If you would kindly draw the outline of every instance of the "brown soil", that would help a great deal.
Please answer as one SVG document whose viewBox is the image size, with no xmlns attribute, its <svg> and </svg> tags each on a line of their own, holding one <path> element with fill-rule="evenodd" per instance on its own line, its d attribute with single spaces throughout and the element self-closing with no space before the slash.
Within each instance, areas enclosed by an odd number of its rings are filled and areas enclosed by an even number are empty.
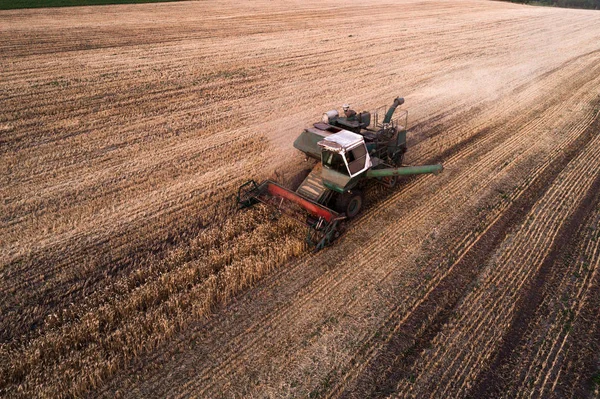
<svg viewBox="0 0 600 399">
<path fill-rule="evenodd" d="M 477 0 L 346 4 L 345 2 L 221 1 L 0 11 L 0 249 L 0 395 L 11 397 L 127 396 L 132 397 L 584 397 L 597 395 L 599 324 L 597 319 L 600 255 L 598 192 L 600 153 L 600 14 L 590 11 L 541 8 Z M 406 179 L 394 191 L 375 184 L 366 194 L 366 209 L 333 246 L 313 255 L 304 243 L 304 228 L 286 219 L 274 220 L 263 207 L 235 213 L 230 197 L 244 180 L 273 178 L 293 187 L 309 166 L 291 145 L 297 134 L 327 110 L 349 102 L 360 111 L 385 104 L 404 95 L 411 120 L 407 163 L 445 162 L 443 174 Z"/>
</svg>

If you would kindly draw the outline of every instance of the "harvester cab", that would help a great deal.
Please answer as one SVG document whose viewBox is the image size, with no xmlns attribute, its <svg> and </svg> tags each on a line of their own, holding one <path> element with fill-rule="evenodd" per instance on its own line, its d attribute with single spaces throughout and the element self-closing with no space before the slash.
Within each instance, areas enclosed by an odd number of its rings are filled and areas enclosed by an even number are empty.
<svg viewBox="0 0 600 399">
<path fill-rule="evenodd" d="M 360 175 L 373 166 L 363 136 L 344 130 L 327 137 L 317 143 L 321 150 L 322 169 L 321 174 L 324 186 L 339 193 L 342 193 L 353 187 L 352 182 L 358 182 Z"/>
<path fill-rule="evenodd" d="M 362 189 L 368 179 L 374 179 L 389 187 L 395 186 L 398 176 L 442 172 L 442 164 L 419 166 L 401 166 L 406 148 L 406 137 L 407 111 L 396 112 L 396 108 L 404 103 L 404 98 L 397 97 L 387 112 L 384 107 L 372 112 L 357 113 L 344 104 L 344 117 L 334 110 L 324 113 L 321 121 L 304 130 L 294 142 L 294 147 L 306 155 L 320 161 L 295 191 L 289 190 L 270 180 L 258 184 L 252 180 L 242 185 L 238 191 L 237 201 L 241 209 L 259 203 L 267 204 L 283 214 L 293 217 L 309 226 L 307 241 L 318 250 L 329 244 L 339 235 L 341 221 L 355 217 L 361 211 L 363 202 Z"/>
</svg>

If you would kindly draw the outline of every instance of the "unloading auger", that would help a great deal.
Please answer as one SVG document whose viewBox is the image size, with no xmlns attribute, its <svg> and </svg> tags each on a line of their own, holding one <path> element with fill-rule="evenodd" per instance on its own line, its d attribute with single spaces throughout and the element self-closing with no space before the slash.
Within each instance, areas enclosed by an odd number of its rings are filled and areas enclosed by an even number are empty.
<svg viewBox="0 0 600 399">
<path fill-rule="evenodd" d="M 374 179 L 391 188 L 396 185 L 398 176 L 403 176 L 441 172 L 444 167 L 440 164 L 417 166 L 401 166 L 407 149 L 406 142 L 407 110 L 395 110 L 404 103 L 404 98 L 397 97 L 386 112 L 384 107 L 374 111 L 357 113 L 344 104 L 344 117 L 335 110 L 324 113 L 321 121 L 304 130 L 294 143 L 294 147 L 307 155 L 320 161 L 294 192 L 269 179 L 259 184 L 252 179 L 239 187 L 237 201 L 240 208 L 246 208 L 258 203 L 266 204 L 281 213 L 294 218 L 309 227 L 307 241 L 318 251 L 333 242 L 339 235 L 342 221 L 353 218 L 360 212 L 363 202 L 362 189 L 366 180 Z"/>
</svg>

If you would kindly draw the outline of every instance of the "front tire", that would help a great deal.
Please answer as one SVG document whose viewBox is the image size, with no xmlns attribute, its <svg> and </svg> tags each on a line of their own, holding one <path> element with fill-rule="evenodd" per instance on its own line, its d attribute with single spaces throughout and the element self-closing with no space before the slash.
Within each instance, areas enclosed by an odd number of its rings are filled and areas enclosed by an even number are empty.
<svg viewBox="0 0 600 399">
<path fill-rule="evenodd" d="M 405 152 L 407 150 L 403 150 L 398 152 L 393 156 L 393 158 L 392 159 L 395 167 L 399 167 L 402 166 Z"/>
<path fill-rule="evenodd" d="M 337 197 L 336 203 L 336 209 L 340 212 L 344 213 L 348 219 L 351 219 L 358 215 L 358 214 L 362 208 L 363 201 L 363 197 L 362 193 L 358 190 L 352 190 Z"/>
</svg>

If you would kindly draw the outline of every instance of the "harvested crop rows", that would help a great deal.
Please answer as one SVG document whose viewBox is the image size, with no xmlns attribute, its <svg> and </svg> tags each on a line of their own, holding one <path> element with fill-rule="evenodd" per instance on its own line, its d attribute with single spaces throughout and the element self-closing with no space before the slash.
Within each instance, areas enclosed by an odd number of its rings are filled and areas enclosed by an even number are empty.
<svg viewBox="0 0 600 399">
<path fill-rule="evenodd" d="M 589 11 L 540 8 L 473 0 L 458 1 L 367 3 L 257 1 L 249 4 L 224 1 L 0 11 L 0 128 L 2 219 L 0 246 L 0 396 L 259 397 L 579 397 L 592 396 L 598 375 L 600 256 L 600 13 Z M 394 191 L 374 186 L 366 196 L 367 207 L 334 246 L 312 255 L 304 243 L 305 229 L 288 219 L 273 220 L 262 207 L 236 214 L 230 197 L 244 180 L 270 177 L 289 185 L 308 166 L 291 145 L 297 134 L 325 111 L 348 101 L 361 110 L 389 104 L 396 95 L 405 96 L 410 114 L 408 164 L 444 161 L 443 174 L 408 179 Z"/>
</svg>

